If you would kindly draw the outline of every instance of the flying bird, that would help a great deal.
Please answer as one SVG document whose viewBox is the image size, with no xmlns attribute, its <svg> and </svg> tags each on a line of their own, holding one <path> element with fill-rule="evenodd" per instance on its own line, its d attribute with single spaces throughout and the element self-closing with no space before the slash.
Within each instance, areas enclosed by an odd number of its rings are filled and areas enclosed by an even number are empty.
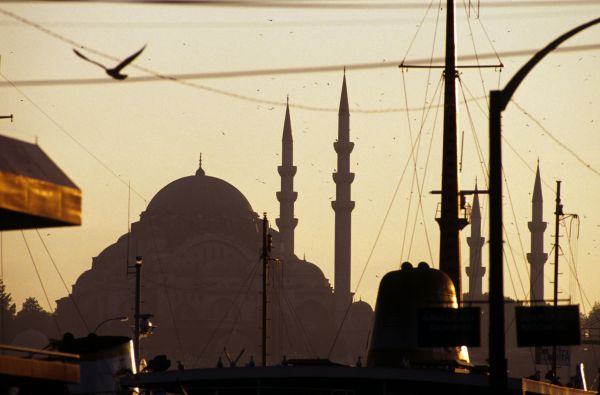
<svg viewBox="0 0 600 395">
<path fill-rule="evenodd" d="M 121 73 L 121 70 L 131 63 L 134 59 L 138 57 L 145 48 L 146 46 L 145 44 L 141 49 L 136 52 L 125 59 L 123 61 L 113 68 L 108 68 L 102 64 L 87 57 L 75 49 L 73 50 L 77 56 L 104 69 L 108 75 L 117 80 L 122 80 L 126 79 L 128 75 Z"/>
</svg>

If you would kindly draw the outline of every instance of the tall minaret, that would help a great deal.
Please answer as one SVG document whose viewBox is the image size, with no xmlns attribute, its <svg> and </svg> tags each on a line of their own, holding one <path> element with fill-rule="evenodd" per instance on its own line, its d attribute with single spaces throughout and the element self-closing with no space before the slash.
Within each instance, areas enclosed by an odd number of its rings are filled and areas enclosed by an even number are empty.
<svg viewBox="0 0 600 395">
<path fill-rule="evenodd" d="M 481 215 L 478 194 L 477 184 L 476 183 L 472 208 L 471 219 L 471 233 L 470 237 L 467 237 L 467 243 L 470 248 L 470 266 L 466 267 L 466 273 L 469 278 L 469 299 L 473 301 L 481 301 L 483 297 L 482 290 L 483 277 L 486 271 L 486 267 L 482 267 L 482 249 L 485 239 L 481 235 Z"/>
<path fill-rule="evenodd" d="M 354 208 L 355 204 L 351 199 L 351 185 L 354 179 L 354 173 L 350 173 L 350 155 L 355 144 L 349 140 L 350 131 L 349 124 L 349 109 L 345 73 L 345 69 L 338 116 L 338 139 L 334 144 L 334 148 L 337 154 L 337 172 L 333 172 L 333 179 L 336 185 L 336 200 L 332 202 L 332 207 L 335 213 L 335 275 L 334 286 L 336 305 L 337 310 L 345 309 L 352 299 L 350 288 L 351 268 L 351 213 Z"/>
<path fill-rule="evenodd" d="M 547 253 L 544 253 L 544 232 L 548 223 L 543 221 L 543 203 L 540 174 L 539 165 L 538 161 L 532 201 L 532 221 L 528 222 L 528 226 L 531 234 L 531 252 L 527 254 L 527 261 L 531 264 L 530 277 L 530 299 L 533 304 L 543 304 L 544 294 L 544 265 L 548 257 Z"/>
<path fill-rule="evenodd" d="M 294 203 L 297 198 L 297 193 L 293 189 L 293 179 L 296 173 L 297 169 L 293 164 L 293 142 L 290 117 L 289 108 L 289 99 L 288 99 L 283 130 L 282 143 L 282 165 L 277 167 L 281 178 L 281 191 L 276 193 L 277 198 L 280 203 L 280 216 L 276 219 L 276 223 L 280 232 L 282 248 L 282 256 L 284 260 L 291 258 L 294 254 L 294 231 L 298 221 L 294 216 Z"/>
</svg>

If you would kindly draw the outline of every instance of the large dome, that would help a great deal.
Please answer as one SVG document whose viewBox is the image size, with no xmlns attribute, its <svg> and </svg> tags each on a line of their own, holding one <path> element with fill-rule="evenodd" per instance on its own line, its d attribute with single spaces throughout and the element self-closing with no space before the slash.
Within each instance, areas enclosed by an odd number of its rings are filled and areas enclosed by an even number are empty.
<svg viewBox="0 0 600 395">
<path fill-rule="evenodd" d="M 213 216 L 218 215 L 241 218 L 254 217 L 254 212 L 249 202 L 240 191 L 230 184 L 218 178 L 205 175 L 204 170 L 200 167 L 195 175 L 178 179 L 168 184 L 157 193 L 150 202 L 146 210 L 148 214 L 177 214 L 192 215 L 196 214 Z"/>
</svg>

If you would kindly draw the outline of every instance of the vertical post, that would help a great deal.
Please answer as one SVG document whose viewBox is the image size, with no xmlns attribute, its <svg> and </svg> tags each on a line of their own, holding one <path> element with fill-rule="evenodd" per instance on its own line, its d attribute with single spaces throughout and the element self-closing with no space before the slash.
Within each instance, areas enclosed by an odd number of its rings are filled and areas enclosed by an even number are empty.
<svg viewBox="0 0 600 395">
<path fill-rule="evenodd" d="M 489 142 L 490 146 L 490 182 L 489 186 L 490 218 L 489 304 L 490 308 L 489 339 L 490 385 L 494 394 L 505 394 L 507 387 L 507 364 L 505 356 L 504 311 L 503 276 L 503 251 L 502 228 L 502 175 L 501 130 L 501 114 L 504 99 L 502 91 L 490 91 L 490 100 L 489 124 L 490 130 Z"/>
<path fill-rule="evenodd" d="M 554 255 L 554 297 L 553 302 L 555 319 L 556 321 L 556 310 L 558 303 L 558 277 L 559 273 L 558 269 L 559 257 L 559 225 L 560 217 L 563 213 L 560 196 L 561 182 L 557 180 L 556 204 L 555 213 L 555 232 Z M 553 380 L 557 380 L 557 346 L 553 344 L 552 351 L 552 372 Z"/>
<path fill-rule="evenodd" d="M 139 368 L 140 358 L 140 310 L 141 288 L 141 278 L 142 256 L 136 256 L 135 271 L 136 281 L 135 290 L 135 294 L 134 333 L 134 352 L 136 368 L 136 372 Z"/>
<path fill-rule="evenodd" d="M 438 220 L 440 228 L 440 247 L 439 264 L 440 270 L 446 273 L 451 278 L 456 291 L 457 300 L 460 306 L 462 297 L 460 251 L 460 230 L 467 224 L 459 220 L 458 151 L 457 125 L 456 82 L 457 75 L 456 66 L 455 20 L 455 6 L 453 0 L 447 0 L 444 82 L 444 113 L 443 136 L 442 179 L 441 214 Z"/>
<path fill-rule="evenodd" d="M 269 258 L 268 247 L 268 222 L 266 213 L 263 213 L 262 245 L 262 254 L 261 254 L 263 270 L 262 274 L 262 335 L 261 339 L 262 351 L 262 366 L 266 368 L 267 348 L 267 267 Z"/>
</svg>

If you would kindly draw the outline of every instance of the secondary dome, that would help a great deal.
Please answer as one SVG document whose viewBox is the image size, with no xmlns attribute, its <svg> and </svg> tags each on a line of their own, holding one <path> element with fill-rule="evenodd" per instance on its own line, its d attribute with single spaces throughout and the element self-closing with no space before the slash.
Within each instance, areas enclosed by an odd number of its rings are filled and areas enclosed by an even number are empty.
<svg viewBox="0 0 600 395">
<path fill-rule="evenodd" d="M 181 178 L 170 183 L 160 190 L 151 200 L 146 211 L 150 214 L 177 214 L 192 215 L 197 214 L 213 216 L 218 215 L 242 218 L 255 215 L 249 202 L 239 190 L 224 180 L 206 175 L 200 166 L 195 175 Z"/>
</svg>

